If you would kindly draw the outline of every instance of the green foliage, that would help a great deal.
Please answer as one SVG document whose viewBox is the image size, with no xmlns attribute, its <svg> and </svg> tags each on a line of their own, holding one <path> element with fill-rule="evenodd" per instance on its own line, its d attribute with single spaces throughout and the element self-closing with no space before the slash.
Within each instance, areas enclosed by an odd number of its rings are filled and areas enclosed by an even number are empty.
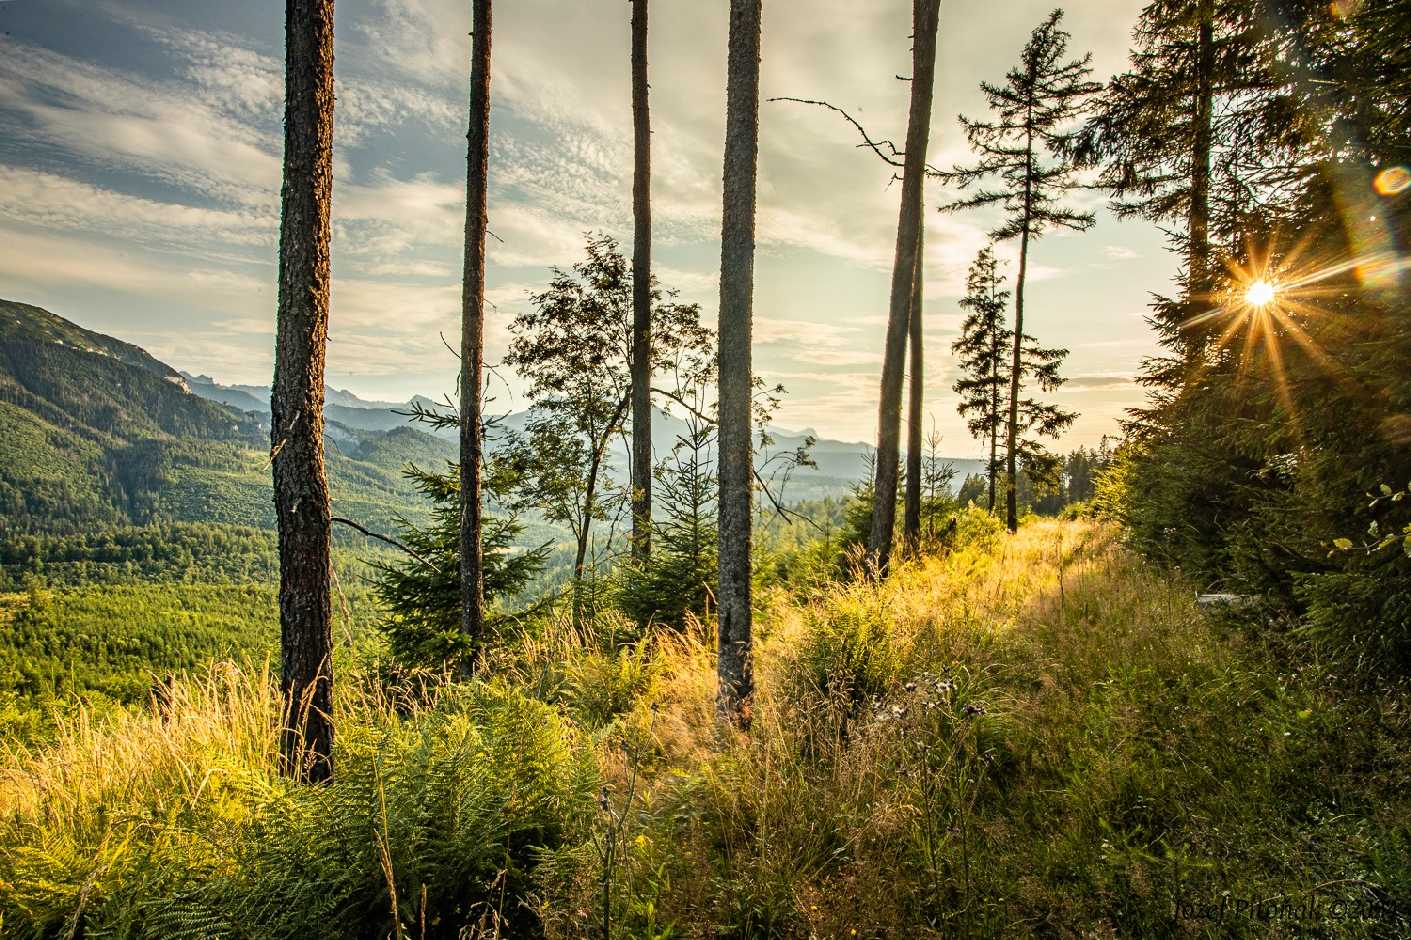
<svg viewBox="0 0 1411 940">
<path fill-rule="evenodd" d="M 105 762 L 79 758 L 67 772 L 86 789 L 86 801 L 65 809 L 25 797 L 0 821 L 0 912 L 8 937 L 45 937 L 68 931 L 90 936 L 217 937 L 449 937 L 498 919 L 511 935 L 533 935 L 534 915 L 514 902 L 528 894 L 541 853 L 582 837 L 593 793 L 593 767 L 575 734 L 551 709 L 503 688 L 470 684 L 445 695 L 429 709 L 402 716 L 377 699 L 346 702 L 339 712 L 338 776 L 329 787 L 301 787 L 281 778 L 266 738 L 277 696 L 263 681 L 236 682 L 177 692 L 185 711 L 168 725 L 157 719 L 132 719 L 108 732 L 116 755 Z M 201 722 L 225 716 L 226 730 L 211 734 Z"/>
<path fill-rule="evenodd" d="M 685 628 L 688 616 L 705 618 L 714 596 L 717 576 L 717 546 L 716 497 L 718 489 L 714 465 L 715 425 L 696 417 L 688 419 L 688 430 L 654 474 L 654 516 L 651 557 L 645 560 L 627 559 L 615 570 L 617 606 L 638 625 L 657 624 L 676 630 Z"/>
<path fill-rule="evenodd" d="M 1134 546 L 1190 574 L 1201 587 L 1260 596 L 1369 673 L 1403 671 L 1411 638 L 1402 558 L 1328 550 L 1367 527 L 1365 496 L 1384 482 L 1400 483 L 1411 456 L 1411 385 L 1405 365 L 1411 352 L 1404 273 L 1384 263 L 1411 234 L 1406 190 L 1375 185 L 1375 173 L 1405 161 L 1404 48 L 1389 49 L 1385 33 L 1411 24 L 1406 4 L 1283 5 L 1273 17 L 1260 4 L 1207 4 L 1216 43 L 1209 270 L 1229 275 L 1203 280 L 1198 270 L 1182 278 L 1183 295 L 1156 301 L 1152 316 L 1164 353 L 1146 363 L 1142 377 L 1152 395 L 1130 424 L 1116 484 L 1097 496 L 1128 525 Z M 1152 4 L 1144 13 L 1137 37 L 1149 54 L 1109 89 L 1103 110 L 1118 198 L 1135 198 L 1133 212 L 1166 219 L 1180 210 L 1190 191 L 1186 181 L 1159 179 L 1188 165 L 1189 113 L 1172 102 L 1147 110 L 1150 98 L 1191 86 L 1195 3 Z M 1275 285 L 1275 295 L 1263 306 L 1248 302 L 1244 289 L 1258 278 Z M 1201 237 L 1191 229 L 1192 259 Z"/>
<path fill-rule="evenodd" d="M 5 623 L 0 642 L 0 692 L 13 692 L 31 707 L 43 711 L 50 702 L 70 695 L 127 705 L 145 704 L 158 684 L 170 676 L 198 669 L 215 660 L 266 662 L 277 659 L 279 632 L 276 585 L 268 583 L 138 583 L 51 589 L 35 587 L 25 593 L 0 596 L 0 617 Z M 343 589 L 346 606 L 335 603 L 336 629 L 348 645 L 367 635 L 379 613 L 364 589 L 351 583 Z"/>
<path fill-rule="evenodd" d="M 411 552 L 409 557 L 378 564 L 373 589 L 388 614 L 381 628 L 388 639 L 391 656 L 404 667 L 441 669 L 474 657 L 479 652 L 475 640 L 462 632 L 460 623 L 459 472 L 454 465 L 446 473 L 434 473 L 410 467 L 403 473 L 433 506 L 431 524 L 422 528 L 404 519 L 398 521 L 398 537 Z M 549 547 L 518 551 L 514 544 L 522 529 L 515 517 L 486 515 L 482 524 L 484 591 L 491 613 L 490 624 L 510 613 L 510 604 L 521 596 L 544 567 Z M 489 491 L 503 490 L 505 484 L 492 479 Z"/>
<path fill-rule="evenodd" d="M 805 631 L 790 651 L 781 679 L 785 693 L 803 715 L 822 707 L 826 712 L 839 708 L 846 717 L 855 716 L 860 708 L 882 696 L 894 682 L 900 666 L 900 657 L 883 611 L 863 585 L 859 585 L 847 605 L 839 605 L 828 612 L 807 616 Z"/>
</svg>

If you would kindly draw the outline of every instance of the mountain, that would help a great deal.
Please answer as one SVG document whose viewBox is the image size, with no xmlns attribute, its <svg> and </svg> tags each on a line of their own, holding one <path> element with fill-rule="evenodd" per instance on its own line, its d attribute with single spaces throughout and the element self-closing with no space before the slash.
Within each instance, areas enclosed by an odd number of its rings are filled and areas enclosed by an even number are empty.
<svg viewBox="0 0 1411 940">
<path fill-rule="evenodd" d="M 274 523 L 268 464 L 268 402 L 247 389 L 220 386 L 208 376 L 185 376 L 137 346 L 83 328 L 42 308 L 0 299 L 0 441 L 4 441 L 4 459 L 0 461 L 0 534 L 89 531 L 97 527 L 175 521 L 235 523 L 272 529 Z M 408 426 L 401 418 L 329 425 L 327 464 L 335 511 L 381 531 L 392 526 L 394 517 L 425 518 L 427 507 L 400 472 L 408 459 L 432 465 L 455 457 L 451 443 Z M 359 415 L 364 409 L 337 406 Z"/>
<path fill-rule="evenodd" d="M 274 522 L 268 468 L 268 390 L 259 386 L 223 385 L 211 376 L 181 373 L 139 347 L 84 328 L 39 307 L 0 300 L 0 437 L 7 453 L 0 465 L 0 533 L 82 531 L 93 526 L 179 521 L 238 523 L 272 529 Z M 426 506 L 400 473 L 408 461 L 430 469 L 456 459 L 455 430 L 411 425 L 406 414 L 414 404 L 445 411 L 450 406 L 419 395 L 406 403 L 365 400 L 346 390 L 326 389 L 327 464 L 336 512 L 379 530 L 390 529 L 396 517 L 425 518 Z M 843 494 L 866 473 L 868 444 L 816 438 L 811 451 L 816 467 L 797 467 L 784 487 L 774 481 L 775 494 L 790 502 Z M 679 417 L 657 409 L 653 425 L 654 449 L 665 455 L 689 429 Z M 774 444 L 761 458 L 761 474 L 770 475 L 769 455 L 793 452 L 813 431 L 774 430 Z M 607 471 L 620 482 L 627 475 L 627 440 L 614 440 Z M 981 461 L 955 459 L 957 487 L 967 474 L 983 469 Z M 500 427 L 522 430 L 529 415 L 522 411 L 502 416 Z"/>
</svg>

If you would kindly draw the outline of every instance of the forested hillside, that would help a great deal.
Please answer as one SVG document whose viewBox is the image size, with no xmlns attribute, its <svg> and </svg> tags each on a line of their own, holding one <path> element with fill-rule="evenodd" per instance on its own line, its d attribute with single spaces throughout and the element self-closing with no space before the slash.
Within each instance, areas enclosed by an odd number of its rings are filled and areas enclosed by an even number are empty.
<svg viewBox="0 0 1411 940">
<path fill-rule="evenodd" d="M 268 417 L 215 403 L 190 392 L 188 383 L 178 372 L 136 347 L 80 327 L 41 308 L 0 300 L 0 433 L 7 442 L 7 460 L 0 462 L 0 534 L 78 533 L 95 527 L 200 522 L 273 528 L 274 516 L 268 489 Z M 454 456 L 453 447 L 409 425 L 403 415 L 390 430 L 335 426 L 330 433 L 329 462 L 338 512 L 380 532 L 391 528 L 397 515 L 422 520 L 428 511 L 401 471 L 408 461 L 435 468 Z"/>
</svg>

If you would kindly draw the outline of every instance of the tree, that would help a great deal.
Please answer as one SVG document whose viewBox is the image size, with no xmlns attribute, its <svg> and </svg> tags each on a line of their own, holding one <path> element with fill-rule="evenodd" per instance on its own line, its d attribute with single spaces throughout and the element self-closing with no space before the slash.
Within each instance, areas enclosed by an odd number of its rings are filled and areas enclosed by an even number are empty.
<svg viewBox="0 0 1411 940">
<path fill-rule="evenodd" d="M 632 495 L 632 545 L 634 558 L 645 559 L 651 552 L 653 458 L 652 451 L 652 380 L 651 353 L 652 343 L 651 206 L 650 195 L 651 157 L 647 67 L 648 0 L 633 0 L 631 31 L 632 106 L 634 130 L 634 171 L 633 194 L 634 230 L 633 279 L 632 398 L 632 444 L 631 459 Z"/>
<path fill-rule="evenodd" d="M 940 0 L 913 0 L 912 80 L 902 182 L 902 190 L 893 267 L 880 394 L 874 509 L 868 548 L 870 564 L 879 577 L 885 577 L 888 567 L 895 523 L 902 388 L 912 300 L 916 287 L 916 269 L 921 259 L 918 249 L 921 229 L 922 196 L 930 127 Z"/>
<path fill-rule="evenodd" d="M 621 572 L 617 599 L 624 612 L 639 624 L 656 623 L 678 630 L 685 626 L 688 615 L 705 616 L 716 592 L 718 529 L 717 523 L 718 479 L 713 464 L 718 425 L 699 407 L 704 404 L 707 375 L 690 387 L 685 417 L 686 431 L 679 436 L 666 461 L 656 469 L 661 519 L 654 522 L 654 549 L 647 559 L 634 558 Z"/>
<path fill-rule="evenodd" d="M 307 782 L 327 782 L 333 775 L 331 575 L 331 508 L 323 454 L 324 369 L 330 294 L 329 254 L 333 143 L 333 0 L 289 0 L 286 9 L 286 104 L 275 365 L 271 398 L 271 457 L 280 554 L 281 689 L 283 700 L 280 745 L 283 772 Z"/>
<path fill-rule="evenodd" d="M 459 449 L 460 453 L 460 534 L 461 628 L 472 643 L 483 635 L 485 618 L 481 482 L 482 466 L 482 405 L 484 332 L 484 279 L 486 250 L 492 17 L 491 0 L 473 0 L 473 21 L 467 159 L 467 191 L 462 298 Z"/>
<path fill-rule="evenodd" d="M 568 271 L 555 269 L 549 289 L 531 297 L 531 309 L 519 314 L 510 325 L 512 339 L 505 361 L 527 381 L 530 406 L 520 457 L 534 483 L 529 489 L 539 509 L 552 521 L 568 525 L 576 537 L 571 606 L 576 623 L 583 615 L 582 595 L 594 523 L 608 518 L 621 507 L 625 493 L 606 474 L 612 440 L 624 431 L 632 393 L 635 289 L 633 275 L 615 240 L 602 234 L 588 237 L 586 258 Z M 683 358 L 698 361 L 708 356 L 714 337 L 699 321 L 699 306 L 675 303 L 675 292 L 664 292 L 653 284 L 653 359 L 674 366 Z"/>
<path fill-rule="evenodd" d="M 731 0 L 727 71 L 727 103 L 723 181 L 718 366 L 719 451 L 718 550 L 718 710 L 724 719 L 746 728 L 750 722 L 753 694 L 751 619 L 751 515 L 753 480 L 753 450 L 751 442 L 752 378 L 752 313 L 762 0 Z"/>
<path fill-rule="evenodd" d="M 403 473 L 433 505 L 432 523 L 420 527 L 404 519 L 398 519 L 398 537 L 408 557 L 399 563 L 376 563 L 375 591 L 387 614 L 383 627 L 393 659 L 404 666 L 438 668 L 453 664 L 464 671 L 463 663 L 474 660 L 481 637 L 468 635 L 461 629 L 460 524 L 459 470 L 455 467 L 439 474 L 409 466 Z M 548 554 L 547 545 L 528 551 L 513 551 L 513 544 L 523 527 L 513 514 L 485 517 L 482 534 L 484 593 L 487 600 L 512 601 L 542 570 Z M 484 492 L 504 499 L 519 482 L 513 463 L 492 461 L 483 476 Z M 493 626 L 495 615 L 487 610 L 486 626 Z"/>
<path fill-rule="evenodd" d="M 1012 340 L 1012 332 L 1006 328 L 1006 311 L 1010 292 L 1003 288 L 1003 281 L 993 249 L 989 245 L 980 251 L 968 272 L 966 294 L 960 303 L 968 312 L 952 348 L 959 358 L 961 375 L 951 387 L 959 396 L 957 411 L 965 419 L 971 436 L 988 445 L 987 479 L 988 483 L 988 510 L 993 513 L 996 503 L 996 478 L 999 471 L 998 446 L 1004 419 L 1002 399 L 1009 382 L 1010 364 L 1005 361 L 1005 353 Z"/>
<path fill-rule="evenodd" d="M 1017 474 L 1022 347 L 1024 338 L 1024 297 L 1030 242 L 1052 227 L 1083 231 L 1095 223 L 1092 213 L 1069 209 L 1060 200 L 1075 184 L 1074 164 L 1070 158 L 1077 130 L 1069 126 L 1079 117 L 1088 98 L 1102 87 L 1088 80 L 1090 55 L 1064 62 L 1069 34 L 1060 28 L 1062 10 L 1055 10 L 1032 34 L 1021 55 L 1020 65 L 1008 71 L 1004 85 L 980 84 L 995 118 L 988 122 L 960 118 L 970 147 L 981 156 L 975 165 L 946 172 L 942 178 L 964 190 L 977 183 L 997 178 L 1003 187 L 983 190 L 943 207 L 943 212 L 1000 205 L 1007 217 L 990 235 L 998 241 L 1019 237 L 1020 247 L 1016 287 L 1005 472 L 1012 484 Z M 1007 487 L 1007 525 L 1012 532 L 1018 525 L 1015 485 Z M 1055 159 L 1049 164 L 1043 163 L 1044 150 Z"/>
<path fill-rule="evenodd" d="M 923 492 L 925 485 L 923 473 L 923 449 L 921 419 L 924 395 L 924 367 L 922 311 L 924 246 L 924 213 L 917 234 L 917 257 L 908 323 L 909 380 L 906 470 L 906 485 L 904 505 L 903 544 L 911 551 L 915 551 L 919 545 L 921 532 Z"/>
<path fill-rule="evenodd" d="M 1001 396 L 1005 387 L 1037 388 L 1044 392 L 1054 391 L 1064 383 L 1059 371 L 1068 350 L 1041 347 L 1033 337 L 1025 334 L 1017 344 L 1005 318 L 1008 295 L 992 249 L 987 247 L 978 254 L 968 273 L 967 294 L 960 304 L 969 311 L 953 348 L 959 356 L 963 376 L 952 386 L 960 396 L 958 408 L 973 436 L 989 442 L 988 503 L 992 512 L 996 503 L 999 435 L 1006 416 Z M 1036 486 L 1057 485 L 1059 461 L 1043 447 L 1041 438 L 1057 438 L 1075 419 L 1076 415 L 1029 395 L 1020 399 L 1015 410 L 1015 438 L 1004 445 L 1007 465 L 1011 446 L 1016 450 L 1015 462 Z M 1016 384 L 1012 373 L 1015 363 L 1006 357 L 1007 348 L 1019 347 L 1019 379 Z M 1007 486 L 1005 500 L 1018 502 L 1022 487 Z"/>
<path fill-rule="evenodd" d="M 953 463 L 942 459 L 940 452 L 942 437 L 933 422 L 932 430 L 926 435 L 924 459 L 920 478 L 925 494 L 921 510 L 928 538 L 934 541 L 937 535 L 936 522 L 942 516 L 952 512 L 957 502 L 951 488 L 956 472 Z"/>
</svg>

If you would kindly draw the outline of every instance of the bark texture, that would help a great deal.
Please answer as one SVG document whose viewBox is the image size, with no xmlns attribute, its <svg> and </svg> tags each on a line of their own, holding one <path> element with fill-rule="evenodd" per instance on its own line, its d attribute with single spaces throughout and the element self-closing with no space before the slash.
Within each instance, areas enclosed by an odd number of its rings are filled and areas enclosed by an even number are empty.
<svg viewBox="0 0 1411 940">
<path fill-rule="evenodd" d="M 323 449 L 324 376 L 330 293 L 330 228 L 333 140 L 333 0 L 286 0 L 286 102 L 275 364 L 271 400 L 271 458 L 280 552 L 281 687 L 284 711 L 279 741 L 283 772 L 307 782 L 327 782 L 333 774 L 331 582 L 331 512 Z"/>
<path fill-rule="evenodd" d="M 632 546 L 634 557 L 640 560 L 650 557 L 651 543 L 652 498 L 651 307 L 651 204 L 650 199 L 651 155 L 649 97 L 647 67 L 648 0 L 634 0 L 631 24 L 631 67 L 634 155 L 633 207 L 634 215 L 632 378 Z"/>
<path fill-rule="evenodd" d="M 1215 65 L 1213 0 L 1201 0 L 1198 8 L 1197 75 L 1194 109 L 1194 128 L 1191 170 L 1191 186 L 1188 223 L 1189 233 L 1188 260 L 1189 289 L 1193 294 L 1207 290 L 1210 170 L 1212 139 L 1213 77 Z"/>
<path fill-rule="evenodd" d="M 762 0 L 730 0 L 726 133 L 723 178 L 723 204 L 719 328 L 719 459 L 718 708 L 723 717 L 743 726 L 749 723 L 753 691 L 751 640 L 751 503 L 752 497 L 751 372 L 752 308 Z"/>
<path fill-rule="evenodd" d="M 921 224 L 921 207 L 933 93 L 939 0 L 913 0 L 913 67 L 900 208 L 893 268 L 880 395 L 878 438 L 875 466 L 873 517 L 868 547 L 872 567 L 878 578 L 887 576 L 895 521 L 900 441 L 901 401 L 910 310 L 918 258 L 917 245 Z"/>
<path fill-rule="evenodd" d="M 459 450 L 461 495 L 459 537 L 461 608 L 461 630 L 476 643 L 484 633 L 484 589 L 481 492 L 484 317 L 484 277 L 486 252 L 492 0 L 474 0 L 467 157 L 467 190 L 462 301 Z"/>
<path fill-rule="evenodd" d="M 922 412 L 924 397 L 924 362 L 922 309 L 924 250 L 924 198 L 916 245 L 917 258 L 909 319 L 909 381 L 906 470 L 903 531 L 904 543 L 908 551 L 916 551 L 920 544 L 922 488 Z"/>
</svg>

